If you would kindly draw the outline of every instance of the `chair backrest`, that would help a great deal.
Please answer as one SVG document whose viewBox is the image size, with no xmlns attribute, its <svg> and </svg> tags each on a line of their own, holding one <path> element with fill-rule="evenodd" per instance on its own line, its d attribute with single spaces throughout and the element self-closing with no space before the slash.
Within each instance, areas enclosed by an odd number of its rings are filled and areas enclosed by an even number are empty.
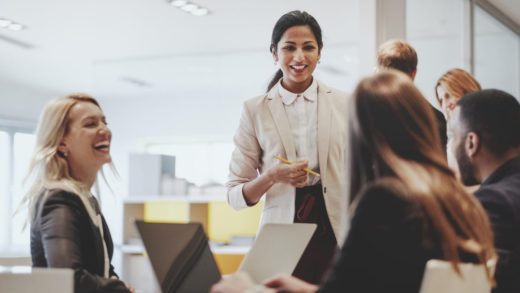
<svg viewBox="0 0 520 293">
<path fill-rule="evenodd" d="M 427 263 L 421 286 L 420 293 L 436 293 L 440 292 L 447 293 L 491 293 L 491 285 L 489 282 L 486 274 L 484 265 L 479 265 L 467 263 L 461 264 L 459 265 L 462 275 L 462 277 L 454 270 L 450 262 L 439 260 L 429 260 Z"/>
<path fill-rule="evenodd" d="M 28 256 L 14 255 L 16 256 L 8 255 L 0 255 L 0 266 L 31 266 L 32 264 L 32 260 L 30 255 Z"/>
<path fill-rule="evenodd" d="M 0 293 L 10 293 L 14 292 L 21 293 L 48 292 L 73 293 L 74 290 L 73 269 L 53 268 L 33 268 L 29 266 L 0 267 Z"/>
</svg>

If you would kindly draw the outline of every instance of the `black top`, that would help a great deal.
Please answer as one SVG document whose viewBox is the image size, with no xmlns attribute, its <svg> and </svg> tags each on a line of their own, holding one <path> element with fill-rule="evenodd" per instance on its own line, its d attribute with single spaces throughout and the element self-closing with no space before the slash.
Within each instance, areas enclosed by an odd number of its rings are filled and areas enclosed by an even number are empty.
<svg viewBox="0 0 520 293">
<path fill-rule="evenodd" d="M 416 201 L 411 200 L 405 187 L 395 180 L 386 180 L 369 187 L 364 191 L 351 223 L 351 228 L 342 249 L 336 258 L 336 263 L 321 287 L 320 292 L 362 292 L 367 293 L 386 292 L 415 293 L 419 292 L 425 268 L 426 262 L 431 259 L 443 259 L 440 241 L 437 234 L 431 227 L 423 210 Z M 463 262 L 477 262 L 477 256 L 461 253 L 460 257 Z"/>
<path fill-rule="evenodd" d="M 110 278 L 104 278 L 104 262 L 103 241 L 99 231 L 90 218 L 86 209 L 78 195 L 61 190 L 50 190 L 47 197 L 42 196 L 36 207 L 36 214 L 31 224 L 31 254 L 34 267 L 72 268 L 74 272 L 74 292 L 78 293 L 125 292 L 130 292 L 122 281 L 118 280 L 111 264 L 110 267 Z M 103 229 L 109 260 L 113 257 L 113 245 L 110 233 L 103 216 L 102 218 Z"/>
<path fill-rule="evenodd" d="M 441 146 L 444 154 L 447 156 L 446 152 L 447 138 L 447 124 L 445 116 L 438 110 L 435 107 L 431 106 L 432 110 L 433 110 L 438 129 L 440 137 L 441 142 Z"/>
<path fill-rule="evenodd" d="M 482 183 L 480 187 L 475 193 L 476 197 L 480 200 L 490 219 L 495 237 L 495 244 L 499 258 L 497 266 L 496 276 L 497 286 L 493 292 L 497 293 L 512 292 L 520 292 L 520 156 L 507 162 L 496 170 Z"/>
</svg>

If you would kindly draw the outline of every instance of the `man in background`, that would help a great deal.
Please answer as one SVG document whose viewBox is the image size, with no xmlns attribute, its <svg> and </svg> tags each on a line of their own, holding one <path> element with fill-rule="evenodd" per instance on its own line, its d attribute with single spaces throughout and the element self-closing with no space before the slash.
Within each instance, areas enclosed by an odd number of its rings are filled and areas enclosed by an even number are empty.
<svg viewBox="0 0 520 293">
<path fill-rule="evenodd" d="M 389 69 L 387 68 L 398 70 L 405 73 L 413 80 L 414 80 L 417 73 L 418 58 L 415 50 L 407 41 L 395 39 L 386 42 L 379 47 L 377 57 L 378 69 Z M 446 121 L 442 113 L 432 106 L 431 107 L 434 113 L 438 126 L 443 150 L 445 150 L 447 142 L 446 127 Z"/>
<path fill-rule="evenodd" d="M 482 184 L 475 194 L 482 204 L 489 216 L 495 238 L 495 244 L 499 257 L 496 270 L 497 286 L 493 293 L 520 292 L 520 104 L 514 97 L 502 91 L 490 89 L 468 94 L 459 101 L 448 123 L 448 135 L 452 149 L 457 161 L 463 183 L 468 185 Z"/>
</svg>

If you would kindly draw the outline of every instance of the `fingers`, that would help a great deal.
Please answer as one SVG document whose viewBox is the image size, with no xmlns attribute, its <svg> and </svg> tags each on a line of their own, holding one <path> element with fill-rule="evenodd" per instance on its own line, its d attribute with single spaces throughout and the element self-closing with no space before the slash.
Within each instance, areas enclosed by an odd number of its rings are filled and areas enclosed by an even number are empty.
<svg viewBox="0 0 520 293">
<path fill-rule="evenodd" d="M 308 161 L 299 161 L 294 163 L 288 164 L 281 164 L 275 167 L 276 168 L 274 173 L 276 182 L 282 182 L 290 184 L 298 188 L 305 187 L 307 184 L 309 176 L 307 171 L 303 170 L 308 166 Z"/>
<path fill-rule="evenodd" d="M 296 169 L 300 169 L 307 168 L 308 166 L 308 161 L 306 160 L 301 160 L 303 161 L 298 161 L 293 163 L 293 164 L 289 165 L 295 167 Z"/>
<path fill-rule="evenodd" d="M 307 172 L 303 171 L 301 172 L 295 173 L 294 175 L 289 182 L 292 185 L 298 188 L 301 188 L 307 186 L 308 176 Z"/>
<path fill-rule="evenodd" d="M 278 275 L 274 277 L 266 280 L 263 283 L 264 286 L 271 288 L 282 288 L 285 282 L 283 281 L 287 278 L 286 277 L 285 275 Z"/>
</svg>

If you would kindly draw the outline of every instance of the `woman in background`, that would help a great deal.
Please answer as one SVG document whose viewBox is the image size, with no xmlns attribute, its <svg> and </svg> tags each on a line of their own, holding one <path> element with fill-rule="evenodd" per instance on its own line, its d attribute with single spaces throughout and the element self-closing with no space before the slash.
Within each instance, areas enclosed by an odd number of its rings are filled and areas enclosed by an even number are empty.
<svg viewBox="0 0 520 293">
<path fill-rule="evenodd" d="M 449 119 L 451 111 L 453 110 L 457 103 L 464 95 L 481 90 L 481 87 L 478 81 L 468 72 L 462 69 L 455 68 L 448 71 L 442 75 L 436 83 L 435 90 L 436 99 L 447 121 Z M 458 165 L 450 146 L 448 144 L 446 148 L 448 164 L 456 174 L 459 178 L 459 170 Z M 472 193 L 479 187 L 478 186 L 466 187 L 469 192 Z M 451 133 L 448 133 L 448 137 L 450 137 Z"/>
<path fill-rule="evenodd" d="M 441 76 L 437 82 L 435 88 L 435 93 L 436 99 L 439 104 L 446 119 L 448 119 L 450 113 L 456 105 L 456 104 L 464 95 L 481 90 L 481 87 L 478 81 L 469 73 L 462 69 L 456 68 L 448 71 Z"/>
<path fill-rule="evenodd" d="M 323 45 L 321 29 L 316 20 L 306 12 L 292 11 L 282 16 L 273 28 L 270 50 L 274 60 L 280 67 L 268 87 L 268 92 L 245 102 L 239 126 L 234 138 L 235 148 L 231 159 L 228 186 L 228 202 L 236 210 L 256 205 L 265 193 L 265 202 L 261 223 L 317 223 L 318 227 L 293 274 L 311 283 L 319 283 L 332 258 L 345 229 L 346 217 L 346 194 L 344 185 L 344 158 L 346 94 L 328 87 L 314 78 L 313 73 L 319 61 Z M 282 164 L 275 156 L 280 156 L 294 163 Z M 308 175 L 306 168 L 322 175 Z"/>
<path fill-rule="evenodd" d="M 310 284 L 289 276 L 281 276 L 265 282 L 265 288 L 255 287 L 245 275 L 234 276 L 215 285 L 212 292 L 244 292 L 250 288 L 260 291 L 309 292 L 386 292 L 415 293 L 419 292 L 426 262 L 431 259 L 440 259 L 450 261 L 457 272 L 462 261 L 481 264 L 496 258 L 489 221 L 482 207 L 474 197 L 466 192 L 445 162 L 434 117 L 428 103 L 408 77 L 398 71 L 384 71 L 361 81 L 357 88 L 349 106 L 349 167 L 350 208 L 354 211 L 349 233 L 333 267 L 320 287 Z M 487 276 L 492 279 L 490 271 Z"/>
<path fill-rule="evenodd" d="M 35 181 L 26 195 L 23 202 L 28 204 L 31 226 L 31 254 L 34 267 L 70 268 L 74 270 L 74 292 L 132 292 L 121 280 L 119 280 L 110 262 L 113 251 L 113 245 L 110 233 L 96 200 L 90 191 L 102 166 L 111 162 L 110 150 L 111 132 L 107 125 L 105 117 L 97 101 L 88 95 L 75 94 L 49 102 L 44 109 L 38 125 L 36 136 L 36 146 L 31 163 L 29 174 L 35 177 Z"/>
</svg>

